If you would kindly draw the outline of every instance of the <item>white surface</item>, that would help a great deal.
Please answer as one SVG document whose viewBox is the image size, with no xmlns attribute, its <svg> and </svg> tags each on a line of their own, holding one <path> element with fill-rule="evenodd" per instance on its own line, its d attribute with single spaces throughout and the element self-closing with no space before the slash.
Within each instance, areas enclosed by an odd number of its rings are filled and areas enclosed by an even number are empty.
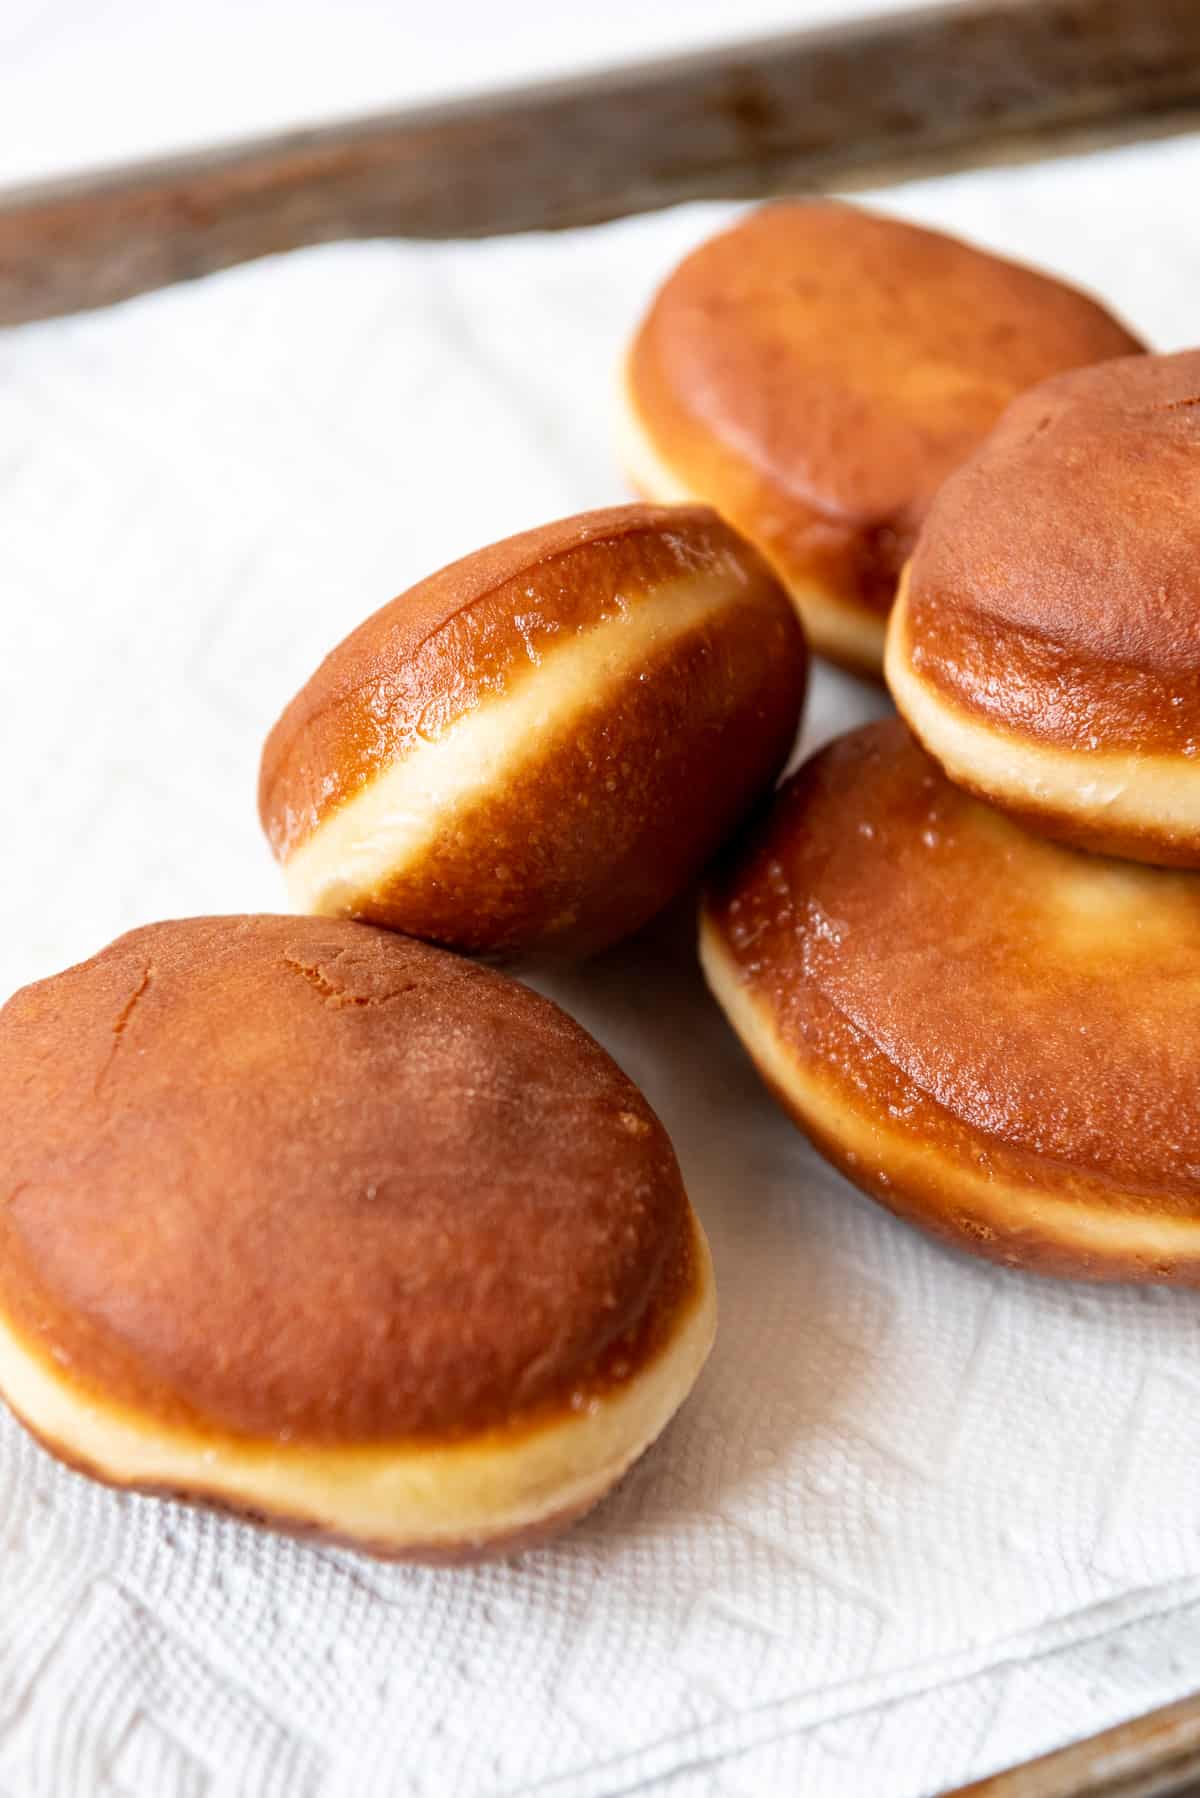
<svg viewBox="0 0 1200 1798">
<path fill-rule="evenodd" d="M 703 49 L 759 35 L 801 29 L 854 15 L 901 11 L 915 0 L 739 0 L 607 0 L 596 6 L 569 0 L 246 0 L 4 0 L 0 8 L 0 183 L 18 181 L 398 106 L 412 105 Z"/>
<path fill-rule="evenodd" d="M 688 967 L 643 950 L 618 953 L 555 989 L 643 1084 L 672 1131 L 716 1255 L 723 1324 L 710 1370 L 668 1435 L 601 1510 L 553 1549 L 479 1573 L 390 1569 L 87 1485 L 0 1422 L 0 1792 L 7 1798 L 200 1798 L 611 1795 L 657 1779 L 670 1798 L 911 1798 L 1180 1694 L 1200 1665 L 1200 1303 L 1196 1295 L 1093 1290 L 1005 1275 L 942 1250 L 881 1213 L 825 1169 L 773 1109 Z M 453 555 L 527 524 L 622 496 L 609 451 L 611 371 L 626 334 L 656 278 L 718 216 L 705 208 L 564 237 L 464 247 L 331 247 L 92 316 L 0 337 L 0 558 L 4 872 L 0 991 L 61 966 L 149 916 L 281 906 L 283 893 L 253 815 L 257 753 L 266 726 L 325 649 L 371 607 Z M 1200 253 L 1180 206 L 1200 185 L 1200 140 L 893 191 L 885 203 L 1032 256 L 1095 285 L 1164 346 L 1195 332 Z M 864 690 L 829 675 L 818 685 L 810 737 L 863 715 Z"/>
</svg>

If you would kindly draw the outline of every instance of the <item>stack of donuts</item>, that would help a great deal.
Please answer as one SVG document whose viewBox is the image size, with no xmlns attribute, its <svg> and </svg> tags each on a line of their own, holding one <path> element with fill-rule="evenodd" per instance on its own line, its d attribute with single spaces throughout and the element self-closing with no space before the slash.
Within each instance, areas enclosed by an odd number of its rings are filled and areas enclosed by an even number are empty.
<svg viewBox="0 0 1200 1798">
<path fill-rule="evenodd" d="M 1056 282 L 924 231 L 830 206 L 770 207 L 697 251 L 664 287 L 635 344 L 628 369 L 631 462 L 648 492 L 710 497 L 764 552 L 785 582 L 819 650 L 887 681 L 901 717 L 851 733 L 804 764 L 714 875 L 703 910 L 700 952 L 710 986 L 777 1097 L 829 1159 L 883 1204 L 962 1246 L 1013 1266 L 1090 1279 L 1200 1281 L 1200 879 L 1200 841 L 1200 352 L 1152 356 L 1098 305 Z"/>
<path fill-rule="evenodd" d="M 626 360 L 624 460 L 646 503 L 589 513 L 482 548 L 390 601 L 331 652 L 270 731 L 260 764 L 259 811 L 296 914 L 179 920 L 135 929 L 88 962 L 23 990 L 0 1012 L 0 1116 L 11 1164 L 0 1219 L 0 1391 L 57 1455 L 106 1482 L 189 1498 L 391 1557 L 467 1560 L 538 1540 L 592 1506 L 657 1436 L 696 1382 L 716 1329 L 714 1269 L 665 1130 L 640 1092 L 578 1024 L 499 966 L 587 958 L 631 935 L 702 882 L 701 958 L 711 988 L 775 1094 L 824 1154 L 882 1203 L 969 1248 L 1018 1266 L 1093 1278 L 1200 1279 L 1200 881 L 1200 732 L 1200 356 L 1152 357 L 1102 306 L 1056 281 L 938 235 L 837 204 L 766 207 L 700 248 L 664 284 Z M 890 685 L 902 717 L 841 738 L 772 792 L 797 739 L 812 641 L 816 651 Z"/>
</svg>

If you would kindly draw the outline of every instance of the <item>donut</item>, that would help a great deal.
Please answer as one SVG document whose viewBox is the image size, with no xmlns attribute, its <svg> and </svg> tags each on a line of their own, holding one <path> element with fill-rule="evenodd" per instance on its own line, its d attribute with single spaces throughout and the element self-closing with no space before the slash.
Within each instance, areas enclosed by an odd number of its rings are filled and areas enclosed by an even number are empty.
<svg viewBox="0 0 1200 1798">
<path fill-rule="evenodd" d="M 896 718 L 850 733 L 809 761 L 786 783 L 759 829 L 714 878 L 702 912 L 701 954 L 709 985 L 776 1097 L 826 1157 L 857 1186 L 895 1213 L 966 1250 L 1012 1267 L 1082 1280 L 1200 1283 L 1200 878 L 1087 855 L 1031 834 L 950 784 Z"/>
<path fill-rule="evenodd" d="M 707 500 L 764 553 L 790 591 L 817 651 L 856 671 L 877 676 L 882 664 L 886 615 L 922 518 L 941 482 L 971 453 L 1018 391 L 1067 368 L 1137 351 L 1141 344 L 1100 305 L 1061 282 L 943 235 L 844 204 L 797 200 L 755 210 L 690 254 L 666 281 L 639 328 L 626 363 L 621 454 L 635 490 L 657 501 Z"/>
<path fill-rule="evenodd" d="M 887 677 L 898 707 L 924 745 L 954 780 L 1035 828 L 1080 847 L 1162 865 L 1200 868 L 1200 351 L 1122 359 L 1055 378 L 1015 400 L 990 438 L 936 498 L 918 542 L 888 634 Z"/>
<path fill-rule="evenodd" d="M 551 960 L 588 956 L 638 929 L 687 888 L 743 813 L 781 769 L 793 743 L 804 692 L 807 652 L 786 596 L 761 559 L 708 509 L 629 507 L 594 512 L 513 537 L 455 563 L 386 605 L 339 645 L 287 707 L 264 746 L 259 792 L 260 816 L 297 910 L 370 921 L 474 955 Z"/>
<path fill-rule="evenodd" d="M 693 1385 L 711 1344 L 716 1309 L 710 1260 L 665 1131 L 643 1097 L 594 1040 L 548 1000 L 502 974 L 385 931 L 340 920 L 250 915 L 159 923 L 128 933 L 91 960 L 19 991 L 0 1012 L 0 1121 L 8 1167 L 0 1224 L 0 1391 L 15 1414 L 60 1459 L 111 1485 L 182 1498 L 387 1557 L 448 1562 L 508 1551 L 544 1537 L 592 1506 L 658 1435 Z"/>
</svg>

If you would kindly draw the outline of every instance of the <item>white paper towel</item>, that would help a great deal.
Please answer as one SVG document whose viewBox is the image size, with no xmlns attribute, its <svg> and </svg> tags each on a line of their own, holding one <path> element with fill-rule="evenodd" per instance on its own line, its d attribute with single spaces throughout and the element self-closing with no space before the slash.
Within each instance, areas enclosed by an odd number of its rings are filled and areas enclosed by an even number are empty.
<svg viewBox="0 0 1200 1798">
<path fill-rule="evenodd" d="M 710 1369 L 668 1434 L 603 1507 L 554 1548 L 477 1572 L 393 1569 L 88 1485 L 0 1421 L 0 1795 L 4 1798 L 298 1798 L 601 1797 L 657 1783 L 674 1798 L 786 1794 L 912 1798 L 1175 1696 L 1200 1678 L 1200 1300 L 1189 1294 L 1088 1289 L 1007 1275 L 943 1250 L 881 1213 L 825 1168 L 773 1108 L 694 976 L 689 951 L 660 935 L 553 986 L 643 1085 L 672 1132 L 716 1255 L 723 1321 Z M 257 750 L 278 709 L 333 641 L 385 598 L 457 554 L 522 527 L 623 496 L 610 445 L 612 368 L 656 279 L 723 215 L 697 208 L 581 233 L 476 246 L 339 246 L 261 265 L 96 316 L 30 328 L 0 339 L 0 554 L 4 868 L 0 991 L 49 973 L 148 917 L 283 906 L 254 815 Z M 891 190 L 881 202 L 1092 283 L 1164 348 L 1200 337 L 1200 138 Z M 813 695 L 808 740 L 857 721 L 882 702 L 849 679 L 825 674 Z"/>
</svg>

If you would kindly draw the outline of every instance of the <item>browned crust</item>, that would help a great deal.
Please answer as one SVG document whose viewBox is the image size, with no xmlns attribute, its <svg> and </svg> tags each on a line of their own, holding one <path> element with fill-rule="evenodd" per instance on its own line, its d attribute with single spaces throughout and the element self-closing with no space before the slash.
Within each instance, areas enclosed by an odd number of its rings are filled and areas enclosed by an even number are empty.
<svg viewBox="0 0 1200 1798">
<path fill-rule="evenodd" d="M 816 584 L 828 600 L 885 614 L 929 503 L 947 475 L 973 451 L 1015 393 L 1061 370 L 1139 350 L 1141 343 L 1096 302 L 1061 282 L 943 235 L 835 202 L 781 202 L 754 212 L 689 255 L 661 289 L 635 340 L 628 369 L 632 403 L 657 452 L 690 492 L 710 501 L 761 549 L 791 587 Z"/>
<path fill-rule="evenodd" d="M 488 1428 L 534 1429 L 582 1395 L 628 1378 L 655 1352 L 694 1274 L 689 1209 L 669 1139 L 643 1097 L 597 1044 L 550 1002 L 513 981 L 392 934 L 334 920 L 229 917 L 151 926 L 123 937 L 93 960 L 22 991 L 0 1013 L 0 1125 L 6 1144 L 7 1182 L 0 1208 L 0 1310 L 57 1377 L 151 1418 L 220 1438 L 331 1444 L 455 1440 Z"/>
<path fill-rule="evenodd" d="M 577 1503 L 557 1508 L 525 1525 L 488 1532 L 458 1541 L 414 1539 L 406 1543 L 342 1532 L 302 1516 L 240 1502 L 228 1493 L 209 1488 L 143 1480 L 124 1482 L 65 1442 L 38 1428 L 9 1398 L 4 1400 L 18 1421 L 45 1450 L 74 1471 L 115 1490 L 186 1503 L 303 1540 L 348 1548 L 380 1560 L 442 1566 L 474 1564 L 524 1552 L 550 1541 L 597 1506 L 617 1482 Z M 639 1327 L 603 1359 L 593 1378 L 578 1385 L 572 1396 L 578 1404 L 612 1395 L 617 1389 L 644 1374 L 674 1341 L 679 1325 L 699 1299 L 699 1270 L 690 1231 L 678 1253 L 673 1256 L 660 1288 Z M 565 1406 L 552 1399 L 487 1434 L 490 1446 L 502 1434 L 513 1454 L 519 1454 L 526 1437 L 562 1422 Z M 215 1433 L 209 1439 L 212 1446 L 238 1446 L 234 1438 Z M 107 1396 L 93 1386 L 94 1396 L 102 1402 Z M 147 1427 L 153 1431 L 156 1419 L 148 1418 Z M 396 1443 L 399 1452 L 411 1445 Z"/>
<path fill-rule="evenodd" d="M 943 1148 L 941 1166 L 930 1165 L 923 1180 L 909 1176 L 901 1183 L 888 1171 L 883 1153 L 878 1166 L 869 1166 L 830 1133 L 793 1093 L 772 1078 L 747 1044 L 764 1084 L 820 1154 L 856 1188 L 891 1212 L 953 1247 L 998 1264 L 1043 1276 L 1107 1283 L 1175 1284 L 1200 1287 L 1200 1255 L 1095 1254 L 1057 1238 L 1031 1215 L 1021 1226 L 1012 1228 L 975 1216 L 961 1189 L 960 1171 L 979 1166 L 979 1145 L 962 1140 L 959 1159 Z M 1024 1160 L 988 1149 L 988 1162 L 998 1174 L 1027 1181 L 1032 1196 L 1041 1189 Z M 850 1104 L 861 1107 L 862 1093 L 830 1076 L 828 1067 L 822 1066 L 821 1075 Z M 1082 1184 L 1075 1194 L 1083 1207 L 1096 1202 L 1096 1191 Z M 948 1138 L 953 1121 L 933 1107 L 929 1108 Z M 842 1032 L 845 1051 L 852 1055 L 859 1048 L 850 1032 Z M 838 1019 L 829 1016 L 830 1038 L 839 1036 Z M 1054 1197 L 1064 1197 L 1064 1190 L 1055 1186 Z"/>
<path fill-rule="evenodd" d="M 973 717 L 1025 739 L 1082 751 L 1106 749 L 1195 757 L 1200 747 L 1200 351 L 1130 358 L 1062 376 L 1015 400 L 990 438 L 938 494 L 913 558 L 906 594 L 912 665 L 916 675 Z"/>
<path fill-rule="evenodd" d="M 768 1017 L 786 1052 L 860 1116 L 875 1117 L 919 1148 L 929 1171 L 924 1179 L 888 1166 L 884 1147 L 877 1167 L 856 1163 L 791 1094 L 778 1094 L 829 1158 L 871 1196 L 980 1254 L 1046 1271 L 1092 1278 L 1194 1280 L 1200 1270 L 1192 1260 L 1086 1255 L 1033 1226 L 1004 1236 L 974 1217 L 960 1171 L 1127 1217 L 1200 1217 L 1200 1007 L 1200 879 L 1122 868 L 1026 836 L 949 785 L 897 720 L 856 731 L 814 758 L 786 785 L 756 836 L 714 882 L 707 911 L 744 987 Z M 1112 929 L 1073 916 L 1075 881 L 1121 881 Z"/>
<path fill-rule="evenodd" d="M 802 632 L 785 594 L 760 557 L 707 508 L 628 508 L 586 515 L 477 553 L 395 600 L 341 644 L 283 714 L 263 752 L 262 820 L 281 858 L 310 837 L 345 799 L 412 747 L 420 730 L 433 737 L 461 714 L 537 678 L 569 633 L 584 631 L 625 604 L 652 604 L 655 588 L 716 575 L 728 589 L 708 617 L 681 625 L 581 714 L 546 722 L 515 775 L 441 817 L 425 852 L 370 888 L 348 890 L 344 909 L 356 917 L 472 953 L 574 957 L 593 953 L 641 927 L 693 879 L 752 801 L 777 776 L 792 746 L 804 693 L 806 656 Z"/>
<path fill-rule="evenodd" d="M 804 686 L 804 652 L 795 616 L 774 583 L 770 598 L 754 591 L 650 653 L 617 697 L 607 696 L 554 732 L 548 729 L 509 784 L 448 815 L 426 853 L 354 903 L 355 916 L 468 952 L 510 957 L 535 951 L 544 958 L 587 956 L 639 929 L 688 886 L 758 795 L 771 786 L 792 748 Z"/>
<path fill-rule="evenodd" d="M 668 508 L 634 505 L 586 513 L 517 535 L 465 556 L 387 603 L 339 644 L 285 709 L 264 745 L 259 784 L 260 819 L 278 858 L 285 858 L 372 775 L 492 695 L 536 674 L 535 656 L 551 653 L 563 636 L 612 615 L 618 596 L 710 570 L 723 558 L 735 556 L 749 583 L 769 591 L 771 577 L 707 506 Z"/>
</svg>

